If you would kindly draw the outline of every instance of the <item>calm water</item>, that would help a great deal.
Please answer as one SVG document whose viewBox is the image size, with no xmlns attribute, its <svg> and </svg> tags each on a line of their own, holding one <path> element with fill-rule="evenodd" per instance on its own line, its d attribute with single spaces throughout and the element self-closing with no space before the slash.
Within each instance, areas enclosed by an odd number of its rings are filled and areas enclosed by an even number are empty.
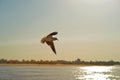
<svg viewBox="0 0 120 80">
<path fill-rule="evenodd" d="M 81 66 L 83 67 L 75 66 L 0 66 L 0 80 L 120 80 L 120 66 Z"/>
</svg>

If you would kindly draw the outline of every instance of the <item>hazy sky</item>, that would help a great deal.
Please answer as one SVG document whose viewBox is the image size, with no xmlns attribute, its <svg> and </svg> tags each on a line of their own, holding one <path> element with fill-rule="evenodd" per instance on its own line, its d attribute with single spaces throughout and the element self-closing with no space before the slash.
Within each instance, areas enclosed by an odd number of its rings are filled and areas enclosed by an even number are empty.
<svg viewBox="0 0 120 80">
<path fill-rule="evenodd" d="M 69 60 L 73 60 L 77 58 L 79 58 L 83 60 L 115 60 L 120 61 L 120 0 L 0 0 L 0 58 L 13 59 L 32 59 L 41 60 L 39 59 L 52 60 L 60 59 Z M 55 36 L 58 37 L 59 41 L 55 41 L 56 50 L 57 52 L 57 56 L 53 53 L 51 49 L 46 44 L 44 45 L 40 43 L 40 39 L 53 31 L 58 31 L 59 34 Z"/>
</svg>

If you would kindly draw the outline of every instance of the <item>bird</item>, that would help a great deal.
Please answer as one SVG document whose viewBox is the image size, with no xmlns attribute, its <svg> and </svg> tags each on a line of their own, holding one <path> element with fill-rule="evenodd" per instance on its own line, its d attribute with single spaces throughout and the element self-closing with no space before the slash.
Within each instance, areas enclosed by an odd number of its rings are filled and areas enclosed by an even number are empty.
<svg viewBox="0 0 120 80">
<path fill-rule="evenodd" d="M 42 38 L 41 41 L 41 43 L 45 44 L 43 43 L 45 43 L 49 46 L 50 46 L 55 55 L 56 55 L 56 50 L 54 44 L 53 40 L 54 41 L 59 40 L 55 37 L 52 36 L 59 34 L 57 33 L 59 32 L 53 32 L 47 35 L 47 36 Z"/>
</svg>

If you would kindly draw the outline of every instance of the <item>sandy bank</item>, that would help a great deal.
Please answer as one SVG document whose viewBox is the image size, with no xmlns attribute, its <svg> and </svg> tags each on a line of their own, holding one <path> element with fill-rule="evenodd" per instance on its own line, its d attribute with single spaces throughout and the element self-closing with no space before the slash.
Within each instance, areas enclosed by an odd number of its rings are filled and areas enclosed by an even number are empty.
<svg viewBox="0 0 120 80">
<path fill-rule="evenodd" d="M 0 66 L 92 66 L 90 65 L 83 65 L 79 64 L 81 65 L 69 64 L 0 64 Z"/>
</svg>

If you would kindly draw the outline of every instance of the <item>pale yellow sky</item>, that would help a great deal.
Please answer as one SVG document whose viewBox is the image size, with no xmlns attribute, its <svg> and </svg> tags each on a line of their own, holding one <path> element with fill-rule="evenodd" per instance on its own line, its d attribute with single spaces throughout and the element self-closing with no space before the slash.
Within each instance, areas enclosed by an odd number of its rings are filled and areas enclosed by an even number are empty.
<svg viewBox="0 0 120 80">
<path fill-rule="evenodd" d="M 49 60 L 54 60 L 58 59 L 69 60 L 74 60 L 77 58 L 79 58 L 83 60 L 115 60 L 120 61 L 120 49 L 119 51 L 120 45 L 120 1 L 118 0 L 44 0 L 36 0 L 32 1 L 26 0 L 19 0 L 21 1 L 15 0 L 10 0 L 12 1 L 6 0 L 4 1 L 2 0 L 0 4 L 0 11 L 1 9 L 0 18 L 0 58 L 13 59 L 29 59 L 42 60 L 40 59 Z M 53 53 L 49 46 L 40 43 L 40 39 L 53 31 L 58 31 L 58 35 L 55 36 L 60 40 L 55 42 L 56 49 L 57 53 L 57 56 Z"/>
</svg>

